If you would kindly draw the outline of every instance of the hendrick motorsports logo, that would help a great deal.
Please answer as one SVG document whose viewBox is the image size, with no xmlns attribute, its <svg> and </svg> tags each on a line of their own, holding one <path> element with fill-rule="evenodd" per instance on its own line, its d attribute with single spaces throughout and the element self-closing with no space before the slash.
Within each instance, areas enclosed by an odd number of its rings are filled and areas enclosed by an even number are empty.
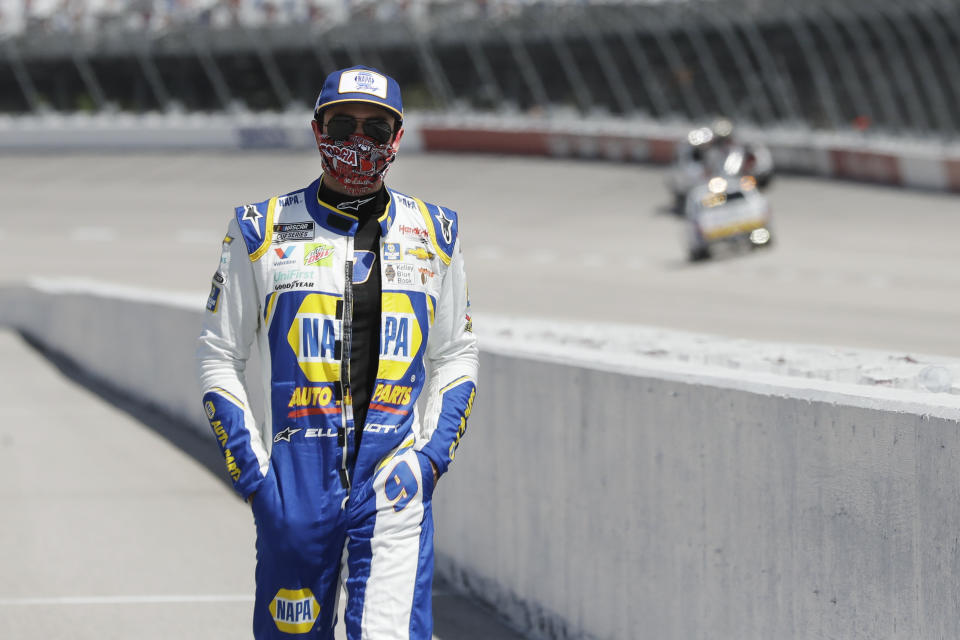
<svg viewBox="0 0 960 640">
<path fill-rule="evenodd" d="M 296 590 L 280 589 L 268 607 L 277 627 L 281 632 L 301 634 L 309 632 L 313 627 L 320 612 L 321 607 L 314 597 L 310 589 L 300 589 Z"/>
</svg>

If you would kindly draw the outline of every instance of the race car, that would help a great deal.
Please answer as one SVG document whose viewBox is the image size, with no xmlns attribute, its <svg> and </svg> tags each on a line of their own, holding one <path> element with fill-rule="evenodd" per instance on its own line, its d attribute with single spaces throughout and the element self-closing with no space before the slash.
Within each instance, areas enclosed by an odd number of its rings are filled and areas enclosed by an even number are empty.
<svg viewBox="0 0 960 640">
<path fill-rule="evenodd" d="M 722 118 L 708 126 L 692 129 L 683 141 L 679 142 L 676 146 L 674 163 L 667 177 L 667 185 L 674 198 L 674 212 L 683 216 L 687 194 L 691 189 L 714 176 L 730 177 L 753 176 L 759 189 L 767 187 L 772 180 L 774 171 L 772 155 L 766 146 L 758 144 L 742 144 L 736 141 L 733 134 L 733 125 L 729 120 Z"/>
<path fill-rule="evenodd" d="M 771 210 L 768 200 L 757 188 L 756 179 L 751 176 L 736 178 L 716 176 L 705 183 L 691 189 L 686 199 L 685 218 L 688 256 L 691 261 L 709 259 L 718 245 L 756 247 L 769 246 L 773 239 L 771 228 Z"/>
</svg>

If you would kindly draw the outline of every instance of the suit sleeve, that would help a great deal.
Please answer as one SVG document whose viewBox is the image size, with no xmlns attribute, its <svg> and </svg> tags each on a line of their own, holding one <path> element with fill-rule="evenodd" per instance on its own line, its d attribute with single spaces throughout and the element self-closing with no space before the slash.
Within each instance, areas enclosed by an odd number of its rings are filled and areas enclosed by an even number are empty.
<svg viewBox="0 0 960 640">
<path fill-rule="evenodd" d="M 431 373 L 427 393 L 422 436 L 427 442 L 420 449 L 436 466 L 440 474 L 445 472 L 454 458 L 456 450 L 464 434 L 476 394 L 479 366 L 477 341 L 473 333 L 463 255 L 458 238 L 443 281 L 434 324 L 431 330 L 426 356 L 428 369 Z"/>
<path fill-rule="evenodd" d="M 244 372 L 259 326 L 259 304 L 252 265 L 236 219 L 230 221 L 223 245 L 219 268 L 213 278 L 197 348 L 197 364 L 204 409 L 225 461 L 236 491 L 246 499 L 259 487 L 267 470 L 269 457 L 248 401 Z"/>
</svg>

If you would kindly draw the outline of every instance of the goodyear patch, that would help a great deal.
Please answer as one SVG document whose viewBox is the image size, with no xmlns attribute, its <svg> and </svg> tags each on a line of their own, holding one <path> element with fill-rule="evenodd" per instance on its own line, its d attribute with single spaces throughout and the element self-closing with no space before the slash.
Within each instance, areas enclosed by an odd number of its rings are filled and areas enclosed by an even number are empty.
<svg viewBox="0 0 960 640">
<path fill-rule="evenodd" d="M 282 633 L 301 634 L 311 631 L 320 613 L 320 606 L 314 597 L 310 589 L 280 589 L 269 605 L 269 610 L 277 627 Z"/>
</svg>

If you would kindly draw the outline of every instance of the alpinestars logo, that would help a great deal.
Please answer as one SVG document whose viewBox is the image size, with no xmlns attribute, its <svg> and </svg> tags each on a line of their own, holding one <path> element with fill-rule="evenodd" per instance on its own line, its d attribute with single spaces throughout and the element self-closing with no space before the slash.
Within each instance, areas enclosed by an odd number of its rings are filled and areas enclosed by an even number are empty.
<svg viewBox="0 0 960 640">
<path fill-rule="evenodd" d="M 452 240 L 452 228 L 453 220 L 448 218 L 447 217 L 442 207 L 437 207 L 438 212 L 435 216 L 442 228 L 442 234 L 445 241 L 449 244 Z"/>
<path fill-rule="evenodd" d="M 291 437 L 301 430 L 300 428 L 294 429 L 289 428 L 291 427 L 287 427 L 281 431 L 276 434 L 274 440 L 274 444 L 282 441 L 291 442 Z"/>
<path fill-rule="evenodd" d="M 358 211 L 360 206 L 374 199 L 375 195 L 365 199 L 359 199 L 351 201 L 343 202 L 337 205 L 337 209 L 344 210 Z"/>
<path fill-rule="evenodd" d="M 248 205 L 244 205 L 244 212 L 241 219 L 251 223 L 258 236 L 262 238 L 261 232 L 259 228 L 259 220 L 264 217 L 258 210 L 255 205 Z"/>
</svg>

